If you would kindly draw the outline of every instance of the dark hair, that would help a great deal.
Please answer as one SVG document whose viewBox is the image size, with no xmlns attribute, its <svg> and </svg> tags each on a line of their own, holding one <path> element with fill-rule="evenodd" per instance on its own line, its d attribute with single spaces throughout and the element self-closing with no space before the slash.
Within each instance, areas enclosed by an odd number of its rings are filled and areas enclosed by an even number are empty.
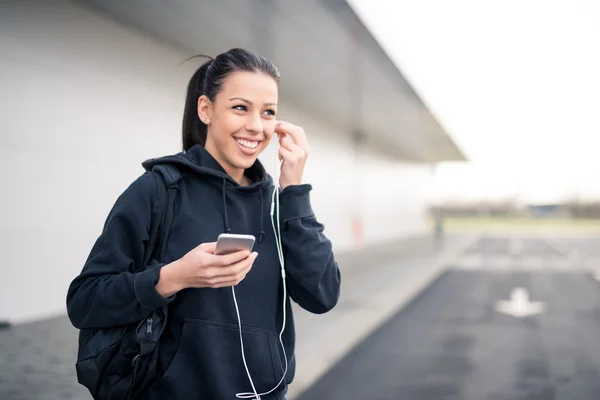
<svg viewBox="0 0 600 400">
<path fill-rule="evenodd" d="M 279 72 L 276 66 L 265 58 L 245 49 L 235 48 L 217 56 L 214 60 L 210 56 L 200 55 L 191 57 L 205 57 L 210 58 L 193 75 L 188 85 L 183 118 L 182 134 L 183 150 L 186 151 L 196 144 L 205 145 L 207 134 L 207 126 L 200 120 L 197 110 L 199 96 L 206 95 L 212 102 L 221 90 L 224 81 L 227 76 L 236 71 L 262 72 L 268 74 L 278 83 L 280 78 Z"/>
</svg>

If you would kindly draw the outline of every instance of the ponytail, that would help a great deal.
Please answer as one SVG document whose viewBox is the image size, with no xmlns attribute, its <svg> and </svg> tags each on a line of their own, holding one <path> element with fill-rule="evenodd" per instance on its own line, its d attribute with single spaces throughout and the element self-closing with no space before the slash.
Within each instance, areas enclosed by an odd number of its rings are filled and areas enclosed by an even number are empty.
<svg viewBox="0 0 600 400">
<path fill-rule="evenodd" d="M 199 55 L 188 58 L 183 62 L 195 57 L 205 57 L 209 58 L 194 74 L 188 83 L 187 92 L 182 125 L 182 136 L 183 150 L 187 151 L 196 144 L 205 145 L 207 134 L 207 125 L 199 119 L 197 108 L 199 98 L 204 92 L 204 86 L 207 70 L 213 60 L 210 56 Z"/>
</svg>

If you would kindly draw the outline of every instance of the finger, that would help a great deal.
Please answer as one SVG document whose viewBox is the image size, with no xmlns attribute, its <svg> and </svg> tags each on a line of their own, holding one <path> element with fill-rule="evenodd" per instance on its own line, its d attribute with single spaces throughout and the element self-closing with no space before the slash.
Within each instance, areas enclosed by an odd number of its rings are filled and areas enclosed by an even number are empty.
<svg viewBox="0 0 600 400">
<path fill-rule="evenodd" d="M 291 131 L 297 128 L 293 124 L 283 121 L 278 121 L 278 122 L 275 127 L 275 132 L 279 134 L 281 136 L 285 136 L 286 134 L 290 134 L 290 136 L 293 136 Z"/>
<path fill-rule="evenodd" d="M 288 136 L 284 136 L 286 137 L 281 138 L 279 142 L 280 142 L 280 147 L 283 147 L 293 152 L 302 149 Z"/>
<path fill-rule="evenodd" d="M 211 286 L 211 288 L 217 289 L 220 288 L 236 286 L 242 281 L 245 277 L 241 279 L 240 279 L 225 281 L 221 281 Z"/>
<path fill-rule="evenodd" d="M 254 263 L 248 263 L 246 266 L 245 264 L 241 270 L 231 271 L 231 273 L 225 276 L 220 276 L 212 279 L 218 284 L 222 284 L 224 282 L 228 282 L 239 281 L 243 280 L 252 268 Z"/>
<path fill-rule="evenodd" d="M 254 252 L 247 257 L 234 263 L 223 266 L 216 266 L 213 277 L 215 278 L 219 277 L 235 275 L 236 274 L 249 266 L 252 266 L 256 257 L 259 253 Z"/>
<path fill-rule="evenodd" d="M 215 255 L 214 265 L 221 266 L 227 266 L 238 262 L 247 258 L 251 253 L 247 250 L 243 250 L 225 255 Z"/>
<path fill-rule="evenodd" d="M 283 133 L 290 135 L 295 143 L 302 147 L 307 147 L 308 143 L 304 130 L 300 127 L 284 121 L 278 121 L 280 122 L 276 125 L 275 132 Z"/>
<path fill-rule="evenodd" d="M 285 161 L 283 162 L 287 161 L 289 162 L 294 159 L 292 158 L 294 157 L 293 152 L 283 147 L 280 147 L 279 150 L 279 157 Z"/>
<path fill-rule="evenodd" d="M 202 243 L 199 247 L 199 249 L 206 253 L 213 254 L 216 248 L 216 242 L 210 242 L 206 243 Z"/>
<path fill-rule="evenodd" d="M 303 149 L 298 146 L 294 145 L 290 150 L 284 147 L 280 147 L 280 151 L 279 156 L 289 163 L 294 163 L 301 162 L 305 158 L 306 154 Z"/>
<path fill-rule="evenodd" d="M 279 122 L 275 127 L 275 132 L 279 133 L 280 134 L 288 134 L 294 138 L 295 138 L 299 135 L 299 131 L 301 131 L 301 128 L 293 124 L 283 121 L 279 121 Z"/>
<path fill-rule="evenodd" d="M 209 278 L 213 283 L 218 282 L 231 280 L 236 276 L 245 271 L 249 271 L 253 264 L 256 259 L 257 253 L 252 253 L 249 257 L 244 260 L 239 261 L 233 265 L 229 265 L 225 267 L 214 267 L 209 270 L 207 274 Z"/>
<path fill-rule="evenodd" d="M 244 279 L 245 279 L 247 272 L 245 273 L 235 277 L 228 276 L 228 277 L 217 278 L 210 281 L 210 285 L 209 287 L 213 288 L 217 288 L 235 286 Z"/>
</svg>

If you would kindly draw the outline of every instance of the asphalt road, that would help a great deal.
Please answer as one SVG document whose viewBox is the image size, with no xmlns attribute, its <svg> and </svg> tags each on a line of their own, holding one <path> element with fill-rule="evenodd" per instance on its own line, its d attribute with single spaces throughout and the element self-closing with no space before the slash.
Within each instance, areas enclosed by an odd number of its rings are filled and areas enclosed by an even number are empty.
<svg viewBox="0 0 600 400">
<path fill-rule="evenodd" d="M 514 238 L 488 237 L 478 242 L 450 269 L 432 284 L 407 306 L 351 351 L 299 397 L 300 400 L 339 400 L 343 399 L 400 400 L 600 400 L 600 261 L 600 239 L 554 238 Z"/>
</svg>

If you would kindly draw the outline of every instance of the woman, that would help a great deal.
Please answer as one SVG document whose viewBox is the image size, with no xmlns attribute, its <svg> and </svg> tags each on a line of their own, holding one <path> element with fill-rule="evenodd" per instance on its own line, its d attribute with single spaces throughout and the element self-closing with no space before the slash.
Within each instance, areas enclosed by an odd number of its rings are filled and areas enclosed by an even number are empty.
<svg viewBox="0 0 600 400">
<path fill-rule="evenodd" d="M 154 310 L 168 304 L 169 320 L 159 343 L 159 374 L 140 399 L 218 399 L 243 398 L 282 399 L 294 375 L 294 322 L 288 297 L 312 313 L 325 313 L 336 305 L 340 291 L 340 272 L 334 259 L 332 248 L 312 210 L 309 195 L 312 186 L 301 182 L 309 149 L 303 128 L 277 120 L 279 73 L 272 63 L 245 49 L 232 49 L 201 66 L 189 82 L 183 121 L 183 153 L 151 160 L 143 164 L 148 169 L 157 164 L 174 164 L 183 174 L 166 252 L 167 263 L 138 273 L 150 224 L 150 217 L 156 191 L 156 180 L 147 173 L 133 182 L 118 199 L 81 273 L 71 284 L 67 298 L 68 313 L 73 325 L 80 329 L 110 328 L 143 320 Z M 252 252 L 242 251 L 227 255 L 214 255 L 216 237 L 223 232 L 254 235 L 257 239 Z M 280 178 L 274 182 L 257 158 L 275 135 L 279 142 Z M 271 197 L 275 183 L 279 184 L 279 215 L 286 286 L 284 291 L 275 233 L 271 227 Z M 243 353 L 238 329 L 240 320 L 243 339 Z M 277 338 L 283 327 L 282 346 Z"/>
</svg>

